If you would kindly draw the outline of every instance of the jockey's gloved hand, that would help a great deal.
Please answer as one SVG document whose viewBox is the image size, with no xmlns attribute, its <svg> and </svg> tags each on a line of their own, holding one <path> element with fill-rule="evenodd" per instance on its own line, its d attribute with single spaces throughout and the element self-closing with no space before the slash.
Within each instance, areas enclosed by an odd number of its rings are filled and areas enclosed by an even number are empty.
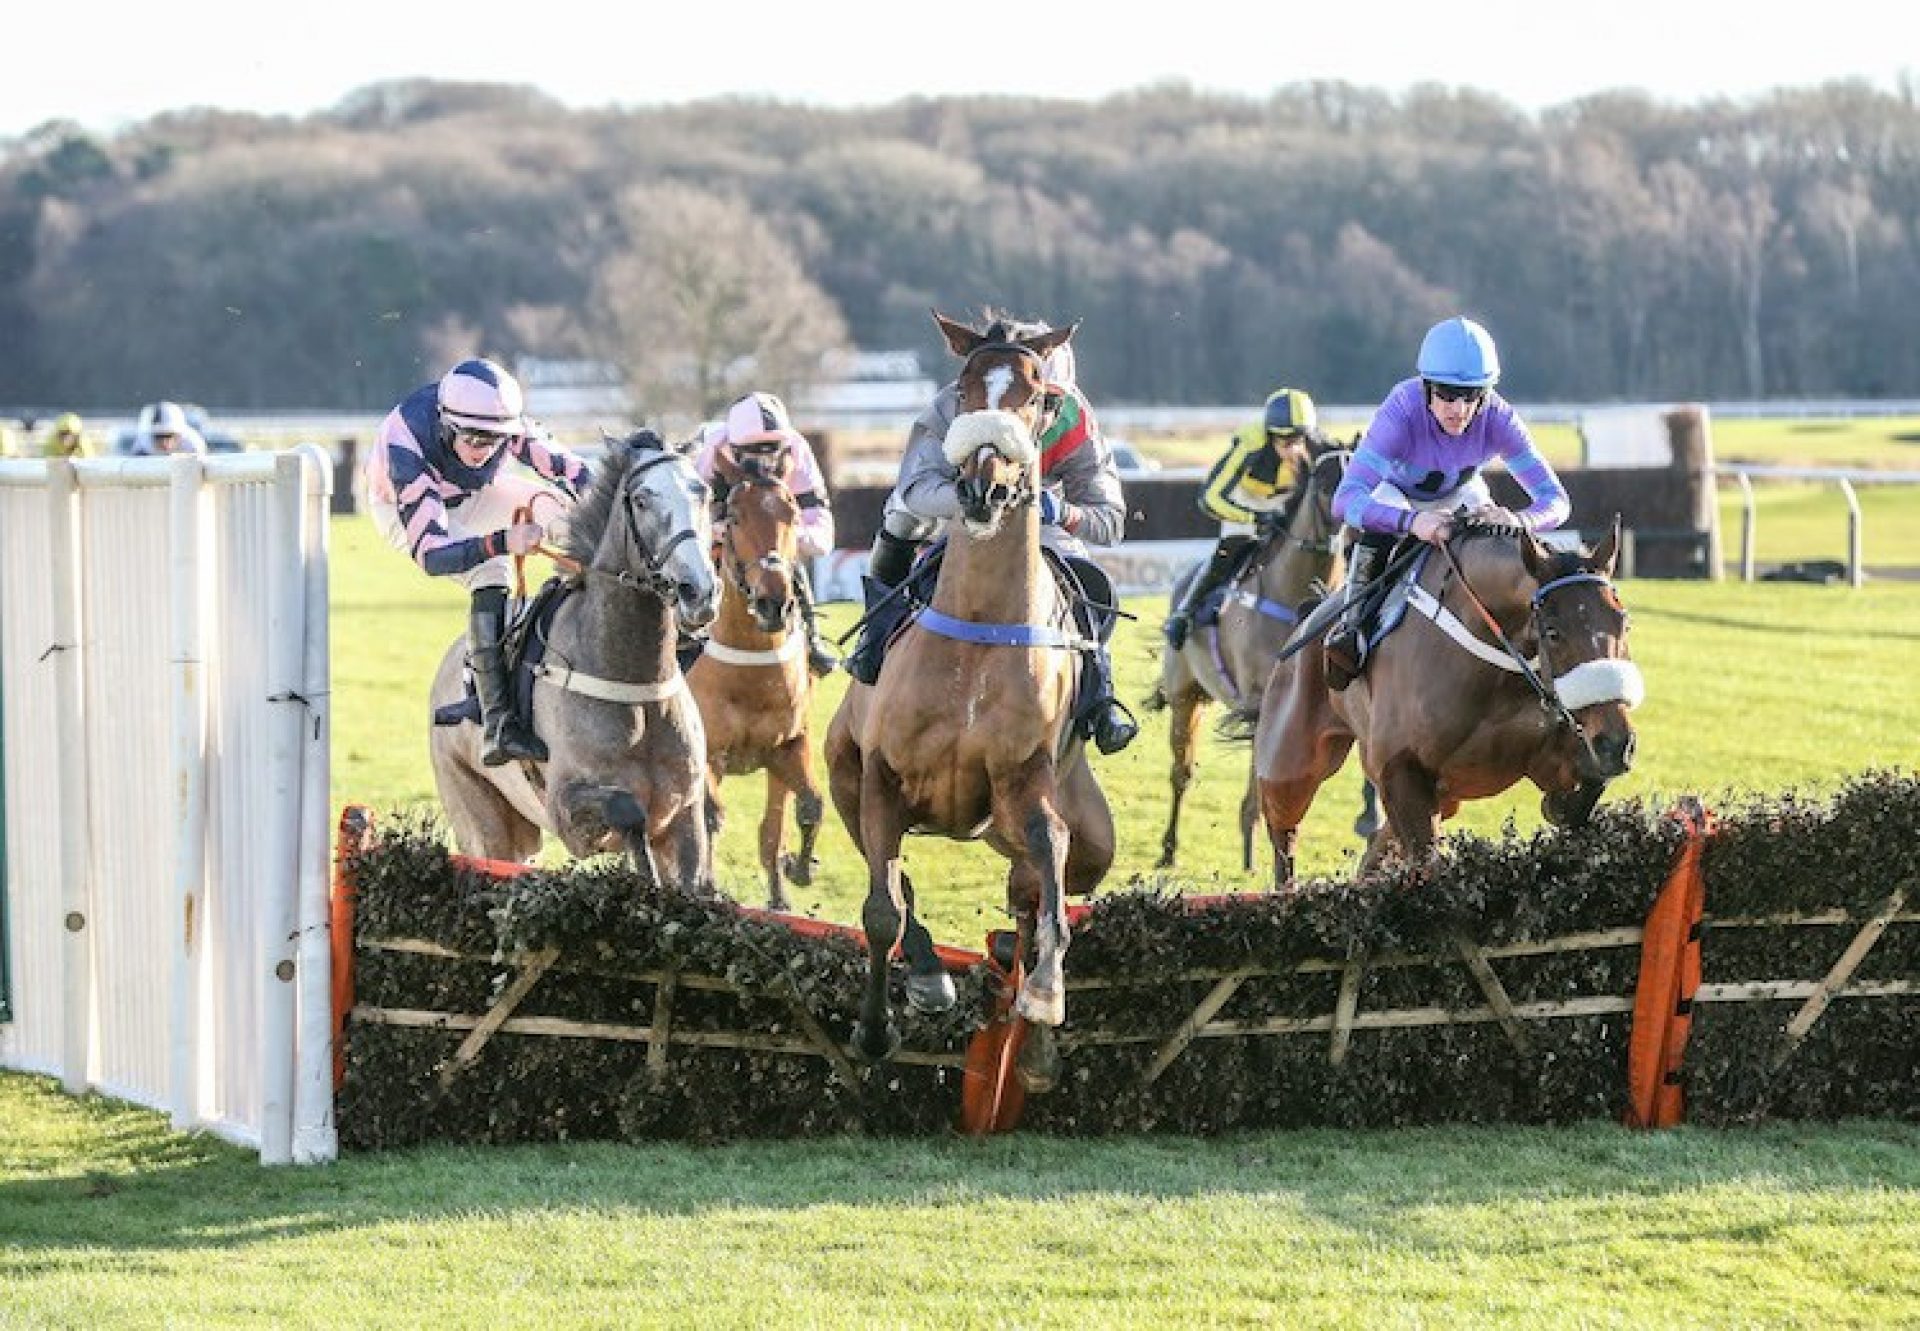
<svg viewBox="0 0 1920 1331">
<path fill-rule="evenodd" d="M 1042 525 L 1064 526 L 1070 505 L 1051 490 L 1041 489 L 1039 496 L 1038 503 Z"/>
</svg>

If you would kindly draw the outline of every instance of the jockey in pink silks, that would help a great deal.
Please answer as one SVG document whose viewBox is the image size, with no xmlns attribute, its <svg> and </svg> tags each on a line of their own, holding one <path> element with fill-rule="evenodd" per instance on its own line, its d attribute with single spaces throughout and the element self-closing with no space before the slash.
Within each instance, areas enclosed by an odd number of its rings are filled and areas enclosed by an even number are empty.
<svg viewBox="0 0 1920 1331">
<path fill-rule="evenodd" d="M 723 480 L 716 476 L 715 458 L 724 450 L 741 471 L 777 469 L 782 455 L 786 460 L 782 479 L 799 505 L 798 538 L 799 563 L 795 567 L 794 591 L 808 637 L 810 669 L 823 677 L 840 663 L 819 632 L 807 562 L 833 552 L 835 529 L 828 488 L 810 443 L 792 427 L 784 402 L 769 392 L 751 392 L 734 402 L 721 420 L 703 425 L 695 465 L 700 475 L 715 487 L 716 523 L 724 510 Z"/>
<path fill-rule="evenodd" d="M 522 388 L 504 368 L 487 359 L 466 359 L 437 381 L 414 390 L 386 416 L 364 472 L 372 516 L 382 536 L 430 575 L 453 578 L 470 592 L 469 661 L 482 711 L 485 765 L 497 766 L 516 759 L 546 761 L 546 745 L 517 717 L 504 651 L 511 558 L 537 549 L 547 533 L 534 506 L 542 498 L 562 512 L 590 485 L 586 462 L 555 444 L 544 429 L 525 415 Z M 501 471 L 509 455 L 530 470 L 537 480 Z M 522 507 L 533 517 L 515 521 Z"/>
</svg>

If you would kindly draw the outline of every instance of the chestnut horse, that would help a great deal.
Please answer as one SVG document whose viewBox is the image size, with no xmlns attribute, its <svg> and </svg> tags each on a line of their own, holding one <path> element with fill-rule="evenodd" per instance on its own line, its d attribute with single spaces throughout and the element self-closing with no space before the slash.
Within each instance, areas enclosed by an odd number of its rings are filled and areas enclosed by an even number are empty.
<svg viewBox="0 0 1920 1331">
<path fill-rule="evenodd" d="M 885 1059 L 898 1045 L 888 997 L 888 960 L 898 944 L 909 960 L 908 1001 L 926 1010 L 952 1004 L 953 990 L 914 911 L 915 891 L 900 862 L 903 838 L 910 830 L 964 840 L 980 838 L 1009 860 L 1008 903 L 1018 922 L 1021 958 L 1034 953 L 1015 1005 L 1030 1025 L 1018 1069 L 1029 1090 L 1046 1090 L 1058 1074 L 1056 1030 L 1065 1017 L 1064 957 L 1070 938 L 1064 895 L 1092 892 L 1115 855 L 1114 821 L 1072 723 L 1079 645 L 1067 601 L 1042 553 L 1038 448 L 1044 358 L 1071 337 L 1072 328 L 1016 339 L 1001 321 L 977 331 L 934 313 L 950 349 L 965 362 L 958 380 L 959 413 L 946 437 L 946 457 L 957 466 L 962 516 L 951 522 L 931 604 L 893 643 L 873 687 L 853 683 L 831 724 L 825 743 L 833 799 L 870 872 L 863 916 L 871 970 L 852 1044 L 863 1057 Z"/>
<path fill-rule="evenodd" d="M 799 617 L 795 586 L 800 507 L 783 479 L 792 459 L 784 450 L 768 463 L 737 464 L 723 451 L 715 456 L 716 478 L 728 488 L 716 562 L 723 579 L 720 609 L 700 657 L 687 669 L 687 682 L 699 706 L 706 732 L 709 821 L 716 834 L 723 815 L 719 792 L 722 777 L 766 771 L 766 802 L 759 828 L 759 852 L 770 909 L 787 910 L 786 881 L 808 886 L 825 803 L 813 772 L 808 725 L 813 682 L 807 659 L 808 637 Z M 783 857 L 784 821 L 789 798 L 794 796 L 801 843 L 796 857 Z"/>
<path fill-rule="evenodd" d="M 1629 770 L 1636 740 L 1628 712 L 1642 700 L 1645 686 L 1627 651 L 1628 615 L 1611 580 L 1619 542 L 1619 519 L 1595 551 L 1553 552 L 1500 508 L 1456 521 L 1456 534 L 1443 549 L 1431 550 L 1409 594 L 1404 622 L 1375 647 L 1363 676 L 1337 694 L 1326 687 L 1322 654 L 1305 628 L 1306 648 L 1283 659 L 1270 676 L 1259 710 L 1254 752 L 1263 814 L 1276 857 L 1276 887 L 1291 882 L 1299 826 L 1322 783 L 1338 770 L 1357 741 L 1366 775 L 1377 785 L 1386 818 L 1361 863 L 1363 873 L 1395 846 L 1414 864 L 1435 855 L 1441 822 L 1465 801 L 1495 795 L 1528 777 L 1544 792 L 1543 815 L 1556 826 L 1584 824 L 1609 780 Z"/>
<path fill-rule="evenodd" d="M 1197 764 L 1202 713 L 1215 700 L 1233 709 L 1252 709 L 1283 645 L 1299 622 L 1298 606 L 1312 594 L 1337 580 L 1341 563 L 1338 540 L 1340 525 L 1330 506 L 1352 450 L 1329 448 L 1306 455 L 1285 507 L 1262 525 L 1258 546 L 1228 590 L 1215 631 L 1195 627 L 1180 650 L 1163 642 L 1159 682 L 1146 704 L 1150 710 L 1170 708 L 1171 803 L 1158 866 L 1165 869 L 1175 864 L 1181 808 Z M 1241 809 L 1243 868 L 1251 871 L 1258 796 L 1249 756 L 1248 785 Z M 1200 567 L 1188 569 L 1172 591 L 1175 605 Z"/>
</svg>

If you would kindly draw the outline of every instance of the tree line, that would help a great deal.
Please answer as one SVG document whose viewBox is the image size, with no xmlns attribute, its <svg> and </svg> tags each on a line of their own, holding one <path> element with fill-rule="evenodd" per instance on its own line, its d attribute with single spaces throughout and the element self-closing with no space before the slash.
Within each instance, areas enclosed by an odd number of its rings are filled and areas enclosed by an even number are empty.
<svg viewBox="0 0 1920 1331">
<path fill-rule="evenodd" d="M 1100 401 L 1250 404 L 1284 381 L 1337 401 L 1372 401 L 1405 372 L 1424 327 L 1453 311 L 1480 317 L 1502 341 L 1513 395 L 1538 400 L 1912 395 L 1920 384 L 1920 111 L 1911 86 L 1889 93 L 1853 81 L 1683 107 L 1624 92 L 1581 98 L 1534 116 L 1476 90 L 1425 86 L 1397 96 L 1338 82 L 1299 82 L 1257 99 L 1161 85 L 1094 101 L 932 97 L 849 111 L 737 98 L 635 110 L 571 111 L 527 87 L 407 81 L 367 86 L 321 114 L 275 117 L 197 110 L 164 114 L 106 137 L 54 121 L 0 146 L 0 310 L 11 354 L 0 360 L 0 401 L 26 408 L 121 407 L 164 395 L 236 410 L 377 410 L 463 355 L 593 357 L 619 365 L 649 414 L 703 414 L 749 384 L 793 392 L 833 349 L 912 347 L 936 377 L 947 367 L 927 309 L 973 314 L 990 305 L 1060 321 L 1078 318 L 1082 378 Z"/>
</svg>

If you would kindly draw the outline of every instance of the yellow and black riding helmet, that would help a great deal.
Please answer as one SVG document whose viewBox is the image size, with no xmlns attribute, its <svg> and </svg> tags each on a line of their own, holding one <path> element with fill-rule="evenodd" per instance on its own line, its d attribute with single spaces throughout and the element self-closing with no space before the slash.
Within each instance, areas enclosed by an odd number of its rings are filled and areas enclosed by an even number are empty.
<svg viewBox="0 0 1920 1331">
<path fill-rule="evenodd" d="M 1264 425 L 1269 441 L 1279 438 L 1285 439 L 1298 437 L 1317 427 L 1317 411 L 1312 398 L 1302 390 L 1284 387 L 1271 394 L 1266 400 L 1264 412 Z"/>
</svg>

